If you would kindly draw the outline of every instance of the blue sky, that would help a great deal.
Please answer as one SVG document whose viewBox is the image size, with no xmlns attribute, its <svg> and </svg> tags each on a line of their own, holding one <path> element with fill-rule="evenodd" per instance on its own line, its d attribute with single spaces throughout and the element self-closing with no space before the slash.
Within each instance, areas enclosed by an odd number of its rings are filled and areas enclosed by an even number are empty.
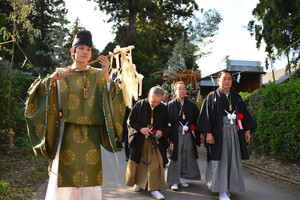
<svg viewBox="0 0 300 200">
<path fill-rule="evenodd" d="M 220 24 L 218 33 L 214 38 L 214 43 L 210 45 L 210 47 L 212 54 L 205 58 L 198 61 L 203 76 L 207 75 L 216 71 L 223 67 L 222 59 L 227 55 L 228 55 L 230 59 L 239 60 L 261 61 L 264 67 L 265 54 L 264 51 L 264 44 L 260 50 L 256 49 L 256 43 L 255 38 L 251 37 L 246 27 L 249 21 L 253 19 L 252 12 L 259 0 L 196 0 L 200 8 L 208 9 L 210 8 L 214 8 L 221 13 L 223 20 Z M 99 10 L 96 3 L 84 0 L 66 0 L 66 7 L 69 9 L 68 18 L 72 23 L 78 16 L 83 25 L 93 33 L 93 41 L 98 49 L 102 50 L 108 42 L 112 40 L 114 36 L 111 32 L 111 24 L 105 22 L 103 21 L 109 18 Z M 285 61 L 276 61 L 275 64 L 276 69 L 285 68 Z M 100 19 L 97 21 L 94 19 Z"/>
</svg>

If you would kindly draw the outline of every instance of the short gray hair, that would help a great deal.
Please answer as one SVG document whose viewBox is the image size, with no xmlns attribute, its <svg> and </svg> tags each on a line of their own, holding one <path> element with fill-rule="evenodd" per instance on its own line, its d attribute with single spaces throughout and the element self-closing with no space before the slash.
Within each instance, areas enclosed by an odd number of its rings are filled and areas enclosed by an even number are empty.
<svg viewBox="0 0 300 200">
<path fill-rule="evenodd" d="M 164 89 L 159 86 L 155 86 L 151 88 L 149 92 L 151 96 L 151 94 L 152 94 L 156 96 L 157 97 L 162 97 L 164 95 L 165 91 Z"/>
</svg>

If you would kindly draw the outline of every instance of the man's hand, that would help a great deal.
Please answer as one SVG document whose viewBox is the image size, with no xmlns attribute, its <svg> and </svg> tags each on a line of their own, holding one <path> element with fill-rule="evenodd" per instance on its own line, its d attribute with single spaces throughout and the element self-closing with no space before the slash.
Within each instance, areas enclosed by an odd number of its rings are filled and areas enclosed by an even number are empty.
<svg viewBox="0 0 300 200">
<path fill-rule="evenodd" d="M 141 128 L 140 131 L 143 135 L 148 136 L 149 136 L 150 129 L 145 127 L 143 128 Z"/>
<path fill-rule="evenodd" d="M 161 138 L 162 136 L 162 131 L 158 130 L 157 130 L 156 134 L 157 138 Z"/>
<path fill-rule="evenodd" d="M 245 131 L 246 144 L 247 143 L 249 143 L 251 139 L 251 137 L 250 130 L 249 130 Z"/>
<path fill-rule="evenodd" d="M 110 62 L 108 58 L 106 57 L 108 56 L 104 56 L 102 55 L 98 57 L 99 63 L 101 64 L 103 72 L 104 72 L 106 82 L 110 83 L 108 82 L 110 82 L 110 78 L 109 73 L 108 71 L 110 66 Z"/>
<path fill-rule="evenodd" d="M 64 68 L 58 68 L 50 77 L 52 82 L 57 80 L 61 80 L 67 76 L 69 76 L 71 74 L 69 70 L 70 69 Z"/>
<path fill-rule="evenodd" d="M 214 144 L 214 138 L 212 134 L 213 133 L 206 133 L 206 142 L 209 144 Z"/>
<path fill-rule="evenodd" d="M 203 145 L 205 140 L 204 134 L 200 134 L 200 141 Z"/>
</svg>

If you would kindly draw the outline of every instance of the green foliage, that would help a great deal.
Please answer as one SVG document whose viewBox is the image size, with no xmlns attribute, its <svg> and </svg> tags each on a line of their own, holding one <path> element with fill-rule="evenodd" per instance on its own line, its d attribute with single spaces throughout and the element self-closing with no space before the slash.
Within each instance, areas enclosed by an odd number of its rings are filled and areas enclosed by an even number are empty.
<svg viewBox="0 0 300 200">
<path fill-rule="evenodd" d="M 141 98 L 146 98 L 151 87 L 155 86 L 156 85 L 161 85 L 162 80 L 160 78 L 150 77 L 149 79 L 145 79 L 145 81 L 143 81 L 143 83 L 145 86 L 143 88 L 143 94 Z"/>
<path fill-rule="evenodd" d="M 0 41 L 11 41 L 13 35 L 15 39 L 15 42 L 7 43 L 2 47 L 0 47 L 0 56 L 6 60 L 13 60 L 17 65 L 14 67 L 20 69 L 25 58 L 36 71 L 43 76 L 44 76 L 55 68 L 61 65 L 65 59 L 65 54 L 66 50 L 64 45 L 66 42 L 68 31 L 66 27 L 69 23 L 66 19 L 66 15 L 67 11 L 63 0 L 55 0 L 45 1 L 39 0 L 35 1 L 19 0 L 5 0 L 0 2 L 1 8 L 1 13 L 4 12 L 0 16 L 0 34 L 1 38 Z"/>
<path fill-rule="evenodd" d="M 239 94 L 242 98 L 244 102 L 248 102 L 249 99 L 251 95 L 251 93 L 247 92 L 240 92 Z"/>
<path fill-rule="evenodd" d="M 34 28 L 32 24 L 28 18 L 29 15 L 32 11 L 32 5 L 29 1 L 25 0 L 5 0 L 0 2 L 1 8 L 1 13 L 5 13 L 6 14 L 1 16 L 4 17 L 2 22 L 8 22 L 3 24 L 3 27 L 0 26 L 0 35 L 2 35 L 3 40 L 10 40 L 13 34 L 17 42 L 21 41 L 22 37 L 27 37 L 27 41 L 28 41 L 32 44 L 34 40 L 34 36 L 35 37 L 39 35 L 39 30 Z"/>
<path fill-rule="evenodd" d="M 172 55 L 169 59 L 167 65 L 176 68 L 176 66 L 180 61 L 181 55 L 185 62 L 185 68 L 190 69 L 197 70 L 198 66 L 196 63 L 197 59 L 209 54 L 211 52 L 207 52 L 201 48 L 212 42 L 211 38 L 215 35 L 217 30 L 219 26 L 218 26 L 222 19 L 220 15 L 217 11 L 210 9 L 206 11 L 201 11 L 202 16 L 198 17 L 192 17 L 191 21 L 189 22 L 188 29 L 187 33 L 184 33 L 180 39 L 178 40 L 173 49 Z"/>
<path fill-rule="evenodd" d="M 31 151 L 31 145 L 28 137 L 27 136 L 25 137 L 16 137 L 14 140 L 14 141 L 15 146 L 21 146 L 26 149 L 30 149 Z"/>
<path fill-rule="evenodd" d="M 260 0 L 256 7 L 252 12 L 257 21 L 251 20 L 248 25 L 248 29 L 251 35 L 255 35 L 255 38 L 257 42 L 257 47 L 259 48 L 264 40 L 266 44 L 265 50 L 268 54 L 268 57 L 274 59 L 275 57 L 285 55 L 288 61 L 287 69 L 293 64 L 297 64 L 300 58 L 299 51 L 300 45 L 299 41 L 300 35 L 300 26 L 299 22 L 300 12 L 300 0 Z"/>
<path fill-rule="evenodd" d="M 5 181 L 0 181 L 0 195 L 1 199 L 6 200 L 8 200 L 11 199 L 7 197 L 10 192 L 10 190 L 8 186 L 9 186 L 9 183 Z"/>
<path fill-rule="evenodd" d="M 191 98 L 192 99 L 188 99 L 192 102 L 195 103 L 195 104 L 199 110 L 200 112 L 202 104 L 204 100 L 203 98 L 198 102 L 195 100 Z"/>
<path fill-rule="evenodd" d="M 66 18 L 67 9 L 66 9 L 64 0 L 51 0 L 47 1 L 41 0 L 36 0 L 33 5 L 33 10 L 30 16 L 32 25 L 38 29 L 41 33 L 40 37 L 35 38 L 35 42 L 34 63 L 39 69 L 40 74 L 44 76 L 61 64 L 62 57 L 64 57 L 64 53 L 66 50 L 63 45 L 66 43 L 66 38 L 68 31 L 66 26 L 69 22 Z"/>
<path fill-rule="evenodd" d="M 99 3 L 100 10 L 104 11 L 111 16 L 109 21 L 114 23 L 114 30 L 116 34 L 115 41 L 106 45 L 110 47 L 118 45 L 123 46 L 134 45 L 133 61 L 136 65 L 138 72 L 144 75 L 143 86 L 143 95 L 148 94 L 148 88 L 152 87 L 153 80 L 147 80 L 154 78 L 149 75 L 158 71 L 164 70 L 168 67 L 167 63 L 176 43 L 183 44 L 186 51 L 180 54 L 184 56 L 185 61 L 189 68 L 197 68 L 196 60 L 199 56 L 197 52 L 198 49 L 196 43 L 203 39 L 205 35 L 213 35 L 217 22 L 215 19 L 220 19 L 219 15 L 212 14 L 208 16 L 206 12 L 203 16 L 203 20 L 193 18 L 196 11 L 198 11 L 198 6 L 195 0 L 183 1 L 178 1 L 168 0 L 164 1 L 142 0 L 122 0 L 118 1 L 110 0 L 94 0 Z M 174 54 L 177 59 L 178 52 L 176 49 Z M 182 52 L 181 47 L 176 48 Z M 180 38 L 185 41 L 179 42 Z M 112 49 L 105 48 L 105 51 Z"/>
<path fill-rule="evenodd" d="M 11 69 L 11 64 L 5 61 L 1 61 L 0 72 L 0 80 L 2 80 L 2 84 L 0 84 L 0 108 L 2 115 L 0 122 L 0 135 L 4 135 L 8 133 L 8 128 L 10 127 L 14 129 L 16 135 L 25 134 L 26 130 L 25 122 L 24 117 L 25 99 L 27 94 L 26 92 L 30 85 L 33 80 L 33 76 L 29 73 L 25 72 L 15 69 Z"/>
<path fill-rule="evenodd" d="M 246 103 L 248 103 L 248 107 L 247 107 L 253 118 L 256 120 L 258 116 L 257 116 L 259 112 L 258 112 L 261 108 L 261 102 L 263 101 L 263 97 L 262 95 L 263 89 L 257 89 L 259 90 L 255 90 L 251 95 L 247 101 L 245 97 Z"/>
<path fill-rule="evenodd" d="M 179 67 L 179 69 L 183 70 L 182 68 L 197 70 L 198 68 L 196 61 L 200 58 L 210 54 L 210 52 L 205 50 L 205 46 L 212 42 L 211 38 L 215 35 L 219 27 L 219 23 L 220 23 L 222 19 L 219 13 L 215 10 L 210 9 L 206 11 L 201 10 L 201 16 L 197 17 L 192 17 L 188 27 L 189 27 L 187 33 L 184 33 L 182 37 L 178 40 L 173 49 L 172 54 L 169 58 L 167 65 L 171 67 L 176 69 Z M 181 63 L 182 57 L 184 62 Z M 184 64 L 186 66 L 179 66 Z"/>
<path fill-rule="evenodd" d="M 283 160 L 292 160 L 300 163 L 300 106 L 300 81 L 295 81 L 282 84 L 271 84 L 266 88 L 255 91 L 249 98 L 247 102 L 249 111 L 256 120 L 258 127 L 252 135 L 253 135 L 252 141 L 249 149 L 272 155 L 277 158 Z"/>
<path fill-rule="evenodd" d="M 297 80 L 298 79 L 299 81 L 300 77 L 300 67 L 290 78 L 290 80 Z"/>
<path fill-rule="evenodd" d="M 35 37 L 39 36 L 39 31 L 36 29 L 34 29 L 28 17 L 31 11 L 32 11 L 32 7 L 29 1 L 25 0 L 18 0 L 14 1 L 10 0 L 4 0 L 0 1 L 1 13 L 0 21 L 1 19 L 0 26 L 0 42 L 9 42 L 2 45 L 0 45 L 0 58 L 7 60 L 12 60 L 13 57 L 15 63 L 23 63 L 25 58 L 21 51 L 16 51 L 17 47 L 12 41 L 13 37 L 18 44 L 19 44 L 21 48 L 28 47 L 28 49 L 24 50 L 28 55 L 30 55 L 29 50 L 32 46 Z M 18 65 L 21 66 L 22 64 Z"/>
<path fill-rule="evenodd" d="M 0 28 L 4 27 L 8 22 L 7 20 L 7 16 L 5 14 L 4 15 L 2 11 L 4 6 L 3 4 L 0 4 L 1 5 L 0 12 Z M 1 39 L 0 41 L 2 41 Z"/>
</svg>

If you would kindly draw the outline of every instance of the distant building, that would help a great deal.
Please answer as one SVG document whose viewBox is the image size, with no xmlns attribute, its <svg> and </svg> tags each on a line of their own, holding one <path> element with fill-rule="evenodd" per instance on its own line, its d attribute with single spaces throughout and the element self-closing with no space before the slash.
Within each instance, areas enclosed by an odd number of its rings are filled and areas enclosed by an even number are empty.
<svg viewBox="0 0 300 200">
<path fill-rule="evenodd" d="M 289 79 L 290 77 L 290 75 L 293 75 L 295 72 L 300 69 L 300 65 L 298 65 L 298 69 L 296 68 L 292 68 L 291 70 L 291 74 L 288 72 L 287 73 L 285 68 L 276 70 L 274 71 L 275 83 L 277 84 L 282 83 Z M 272 72 L 267 72 L 266 74 L 262 76 L 262 82 L 263 86 L 267 86 L 269 83 L 273 83 L 273 76 Z"/>
<path fill-rule="evenodd" d="M 232 86 L 236 92 L 251 92 L 262 86 L 262 74 L 266 73 L 261 66 L 261 62 L 257 61 L 252 61 L 232 60 L 227 60 L 227 66 L 224 68 L 229 71 L 233 74 L 234 81 L 233 82 L 233 86 Z M 218 88 L 217 78 L 220 71 L 223 71 L 221 70 L 214 73 L 204 77 L 200 79 L 200 95 L 205 96 L 210 92 Z M 237 81 L 239 76 L 240 76 L 239 84 Z"/>
</svg>

